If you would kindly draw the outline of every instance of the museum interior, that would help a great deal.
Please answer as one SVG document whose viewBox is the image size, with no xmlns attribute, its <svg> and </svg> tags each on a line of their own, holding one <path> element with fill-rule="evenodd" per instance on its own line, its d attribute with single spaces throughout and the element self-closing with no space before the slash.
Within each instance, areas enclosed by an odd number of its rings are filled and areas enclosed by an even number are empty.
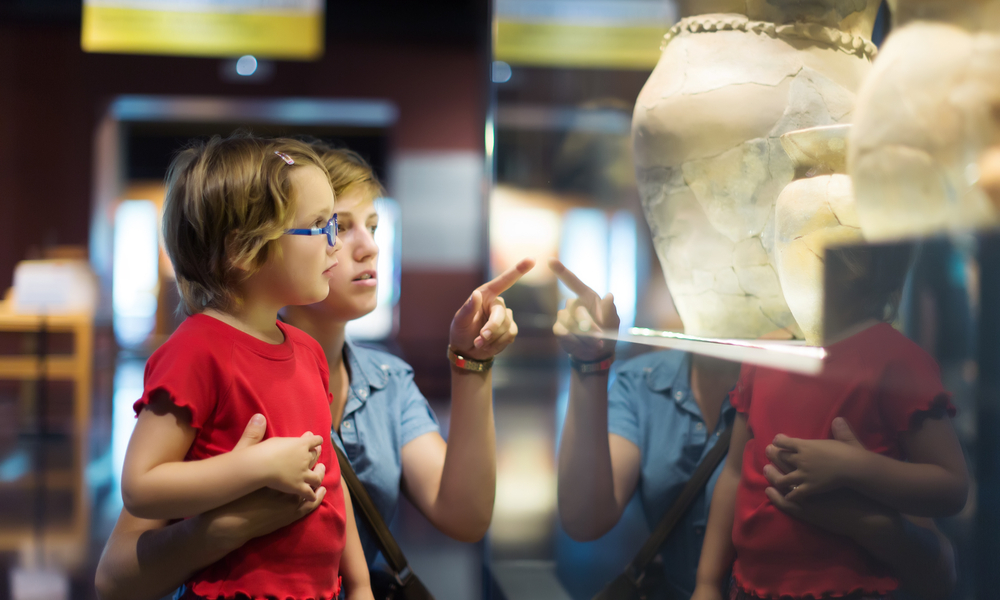
<svg viewBox="0 0 1000 600">
<path fill-rule="evenodd" d="M 796 598 L 988 600 L 1000 595 L 1000 0 L 4 0 L 0 19 L 0 600 L 216 598 L 511 600 L 741 599 Z M 298 496 L 271 449 L 315 431 L 316 445 L 296 444 Z M 316 424 L 282 421 L 304 401 L 299 388 L 323 394 Z M 288 388 L 274 348 L 287 349 L 301 373 Z M 326 203 L 315 225 L 297 215 L 312 201 Z M 304 276 L 305 253 L 336 265 Z M 266 428 L 253 431 L 255 413 L 267 414 Z"/>
</svg>

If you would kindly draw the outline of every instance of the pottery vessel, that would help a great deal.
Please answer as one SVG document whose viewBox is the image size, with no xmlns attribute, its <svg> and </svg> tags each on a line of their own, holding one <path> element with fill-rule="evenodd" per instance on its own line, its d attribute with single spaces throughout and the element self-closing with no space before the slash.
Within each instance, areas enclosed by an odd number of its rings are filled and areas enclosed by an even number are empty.
<svg viewBox="0 0 1000 600">
<path fill-rule="evenodd" d="M 1000 123 L 994 107 L 1000 102 L 1000 2 L 955 0 L 894 2 L 898 19 L 858 97 L 847 167 L 854 183 L 858 212 L 866 238 L 875 242 L 1000 225 L 1000 213 L 980 184 L 978 164 L 985 149 L 1000 141 Z"/>
<path fill-rule="evenodd" d="M 854 201 L 850 179 L 846 174 L 846 146 L 850 125 L 835 125 L 790 132 L 780 136 L 781 143 L 795 167 L 795 178 L 777 197 L 775 213 L 775 266 L 785 299 L 808 344 L 823 345 L 824 254 L 827 247 L 863 241 Z"/>
<path fill-rule="evenodd" d="M 851 122 L 857 89 L 869 72 L 875 48 L 868 40 L 879 4 L 873 0 L 830 0 L 822 3 L 787 0 L 681 3 L 686 16 L 665 36 L 662 56 L 636 101 L 632 129 L 638 185 L 652 236 L 673 299 L 687 333 L 704 336 L 754 338 L 780 330 L 791 337 L 802 335 L 785 300 L 775 265 L 775 200 L 793 179 L 795 166 L 778 141 L 782 134 L 804 128 Z M 696 14 L 699 8 L 707 6 L 730 13 Z"/>
</svg>

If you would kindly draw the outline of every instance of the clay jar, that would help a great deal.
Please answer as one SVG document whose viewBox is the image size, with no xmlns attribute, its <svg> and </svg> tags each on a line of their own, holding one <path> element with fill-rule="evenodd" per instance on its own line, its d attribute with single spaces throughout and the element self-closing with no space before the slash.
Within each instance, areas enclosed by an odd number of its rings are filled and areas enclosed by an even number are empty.
<svg viewBox="0 0 1000 600">
<path fill-rule="evenodd" d="M 688 13 L 665 37 L 662 56 L 636 101 L 632 127 L 638 185 L 652 236 L 672 297 L 688 333 L 702 336 L 756 338 L 780 329 L 793 336 L 802 336 L 786 303 L 774 265 L 774 205 L 779 193 L 793 179 L 794 165 L 779 143 L 781 134 L 814 126 L 850 122 L 858 88 L 868 72 L 875 49 L 868 40 L 878 7 L 876 0 L 838 0 L 802 2 L 787 0 L 737 2 L 691 2 L 681 7 Z M 713 10 L 732 10 L 727 13 L 697 14 L 699 8 L 710 5 Z"/>
<path fill-rule="evenodd" d="M 993 108 L 1000 100 L 1000 3 L 995 0 L 902 0 L 892 4 L 897 13 L 896 28 L 886 41 L 859 95 L 847 166 L 854 183 L 859 217 L 866 237 L 874 242 L 1000 225 L 1000 213 L 979 184 L 978 164 L 985 149 L 998 142 L 998 121 Z"/>
<path fill-rule="evenodd" d="M 846 174 L 846 142 L 850 125 L 835 125 L 795 131 L 781 135 L 780 142 L 795 166 L 795 178 L 777 197 L 775 213 L 775 265 L 785 299 L 808 344 L 823 345 L 824 251 L 831 246 L 863 241 L 854 202 L 850 178 Z"/>
</svg>

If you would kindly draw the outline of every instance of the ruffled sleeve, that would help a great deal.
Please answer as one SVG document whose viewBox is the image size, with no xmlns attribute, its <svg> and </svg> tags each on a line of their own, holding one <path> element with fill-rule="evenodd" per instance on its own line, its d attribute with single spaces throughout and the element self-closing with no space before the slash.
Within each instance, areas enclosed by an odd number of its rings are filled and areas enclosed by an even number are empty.
<svg viewBox="0 0 1000 600">
<path fill-rule="evenodd" d="M 891 361 L 886 367 L 881 380 L 879 394 L 881 398 L 880 407 L 884 421 L 893 432 L 898 433 L 913 429 L 922 417 L 932 417 L 955 416 L 956 410 L 951 401 L 951 395 L 942 385 L 939 368 L 932 358 L 921 351 Z"/>
<path fill-rule="evenodd" d="M 753 383 L 756 371 L 755 365 L 744 364 L 737 384 L 731 392 L 729 397 L 730 403 L 738 412 L 747 414 L 749 411 L 753 388 Z"/>
<path fill-rule="evenodd" d="M 174 405 L 190 411 L 191 426 L 200 431 L 214 411 L 220 399 L 228 389 L 224 370 L 219 367 L 218 350 L 194 347 L 170 340 L 154 353 L 147 362 L 144 375 L 144 390 L 141 398 L 134 403 L 133 408 L 137 416 L 157 394 L 165 393 Z"/>
</svg>

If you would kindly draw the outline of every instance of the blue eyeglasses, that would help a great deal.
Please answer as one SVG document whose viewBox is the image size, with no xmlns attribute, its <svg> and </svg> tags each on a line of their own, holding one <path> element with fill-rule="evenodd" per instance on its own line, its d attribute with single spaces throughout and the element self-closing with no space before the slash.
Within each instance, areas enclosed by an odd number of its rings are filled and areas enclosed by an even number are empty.
<svg viewBox="0 0 1000 600">
<path fill-rule="evenodd" d="M 301 235 L 312 236 L 326 234 L 329 246 L 334 247 L 336 243 L 338 228 L 337 214 L 335 213 L 324 228 L 310 228 L 288 229 L 283 233 L 291 235 Z"/>
</svg>

